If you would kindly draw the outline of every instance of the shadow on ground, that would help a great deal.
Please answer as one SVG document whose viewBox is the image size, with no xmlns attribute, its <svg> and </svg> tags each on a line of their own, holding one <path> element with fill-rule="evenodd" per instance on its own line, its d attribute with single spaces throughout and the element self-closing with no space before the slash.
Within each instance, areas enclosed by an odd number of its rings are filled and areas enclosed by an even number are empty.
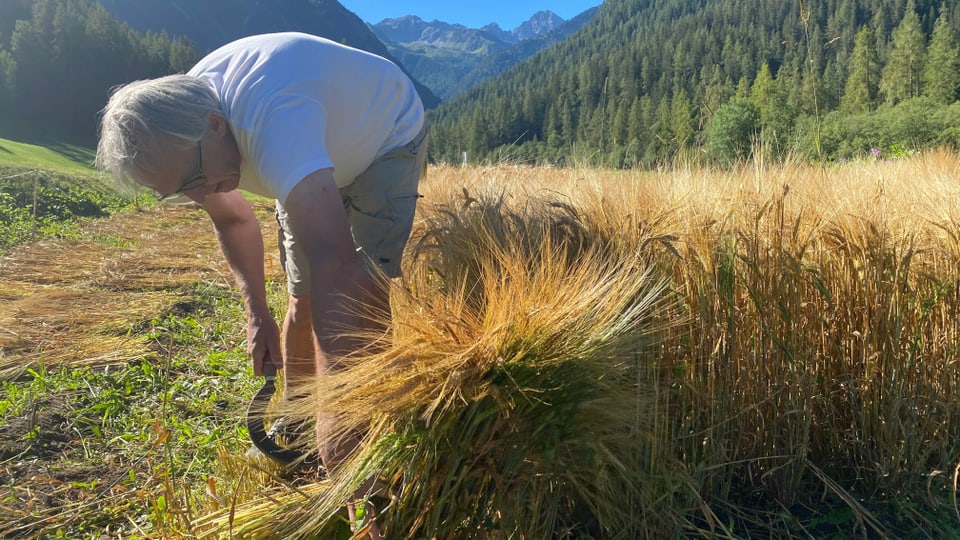
<svg viewBox="0 0 960 540">
<path fill-rule="evenodd" d="M 93 166 L 93 156 L 89 150 L 77 146 L 60 143 L 47 144 L 47 147 L 52 151 L 78 163 L 83 163 L 84 165 Z"/>
</svg>

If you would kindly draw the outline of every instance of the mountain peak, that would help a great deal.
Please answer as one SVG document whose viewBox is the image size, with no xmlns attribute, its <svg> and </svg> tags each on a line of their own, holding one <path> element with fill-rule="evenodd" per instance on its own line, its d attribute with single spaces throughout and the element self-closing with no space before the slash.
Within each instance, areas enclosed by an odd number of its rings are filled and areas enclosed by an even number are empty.
<svg viewBox="0 0 960 540">
<path fill-rule="evenodd" d="M 440 97 L 446 99 L 474 86 L 482 80 L 493 76 L 551 44 L 563 40 L 589 21 L 598 9 L 592 8 L 567 21 L 548 10 L 537 12 L 514 30 L 504 30 L 496 23 L 490 23 L 478 29 L 434 21 L 429 23 L 412 16 L 395 19 L 387 19 L 370 27 L 396 57 Z"/>
<path fill-rule="evenodd" d="M 543 10 L 536 13 L 529 19 L 520 25 L 511 32 L 517 41 L 523 41 L 540 35 L 549 33 L 555 30 L 565 23 L 566 21 L 551 11 L 547 10 Z"/>
<path fill-rule="evenodd" d="M 550 10 L 542 10 L 535 13 L 530 19 L 531 20 L 557 19 L 564 20 Z"/>
<path fill-rule="evenodd" d="M 396 44 L 428 44 L 432 46 L 451 47 L 466 50 L 477 47 L 480 42 L 493 40 L 493 45 L 512 45 L 553 31 L 563 25 L 566 21 L 551 11 L 543 10 L 537 12 L 527 20 L 511 31 L 503 30 L 495 21 L 480 28 L 470 28 L 463 25 L 435 20 L 428 22 L 417 16 L 411 15 L 385 19 L 375 24 L 367 24 L 377 36 L 388 42 Z"/>
</svg>

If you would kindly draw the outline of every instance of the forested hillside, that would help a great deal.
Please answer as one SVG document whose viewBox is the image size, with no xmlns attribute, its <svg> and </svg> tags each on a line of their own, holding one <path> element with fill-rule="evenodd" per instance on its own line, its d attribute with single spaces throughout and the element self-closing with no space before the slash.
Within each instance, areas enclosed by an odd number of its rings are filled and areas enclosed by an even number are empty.
<svg viewBox="0 0 960 540">
<path fill-rule="evenodd" d="M 470 162 L 493 161 L 566 163 L 572 160 L 614 167 L 653 166 L 689 158 L 729 162 L 759 150 L 774 158 L 789 153 L 812 159 L 846 159 L 868 154 L 887 155 L 938 145 L 957 145 L 960 140 L 960 43 L 960 2 L 939 0 L 606 0 L 595 17 L 575 34 L 433 111 L 432 161 L 460 162 L 465 151 Z M 93 142 L 97 115 L 112 86 L 126 81 L 186 70 L 199 55 L 189 39 L 133 30 L 91 0 L 3 0 L 0 4 L 0 134 L 22 139 L 54 133 L 61 138 Z"/>
<path fill-rule="evenodd" d="M 122 82 L 159 76 L 188 69 L 198 58 L 195 48 L 189 39 L 148 32 L 137 33 L 117 21 L 98 4 L 85 0 L 1 0 L 0 5 L 0 135 L 19 139 L 52 136 L 59 140 L 72 140 L 91 144 L 96 134 L 97 113 L 105 104 L 111 87 Z"/>
<path fill-rule="evenodd" d="M 593 7 L 581 13 L 552 31 L 518 42 L 507 48 L 495 51 L 484 57 L 458 80 L 456 90 L 457 94 L 478 85 L 485 80 L 491 79 L 518 63 L 544 49 L 564 40 L 588 23 L 595 15 L 599 8 Z"/>
<path fill-rule="evenodd" d="M 762 150 L 776 157 L 788 151 L 817 159 L 841 159 L 865 152 L 888 153 L 960 141 L 960 105 L 956 104 L 960 82 L 960 50 L 957 39 L 960 1 L 931 0 L 606 0 L 593 20 L 572 37 L 439 108 L 433 115 L 432 155 L 437 160 L 459 162 L 466 151 L 469 161 L 564 162 L 572 157 L 610 166 L 653 166 L 688 155 L 730 161 L 751 152 L 751 142 L 762 141 Z"/>
</svg>

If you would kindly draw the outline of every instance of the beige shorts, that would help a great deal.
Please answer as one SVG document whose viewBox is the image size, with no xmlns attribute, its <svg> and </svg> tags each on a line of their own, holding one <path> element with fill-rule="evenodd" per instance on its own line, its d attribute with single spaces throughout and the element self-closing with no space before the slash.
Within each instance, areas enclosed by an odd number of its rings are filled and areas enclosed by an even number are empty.
<svg viewBox="0 0 960 540">
<path fill-rule="evenodd" d="M 340 189 L 341 195 L 354 241 L 369 272 L 377 268 L 389 277 L 400 277 L 402 255 L 411 231 L 418 197 L 418 184 L 426 169 L 427 137 L 427 125 L 410 143 L 390 151 L 378 158 L 350 184 Z M 279 226 L 278 245 L 282 265 L 286 272 L 289 293 L 294 296 L 307 296 L 310 291 L 308 260 L 290 229 L 286 211 L 278 201 L 276 207 L 276 215 Z"/>
</svg>

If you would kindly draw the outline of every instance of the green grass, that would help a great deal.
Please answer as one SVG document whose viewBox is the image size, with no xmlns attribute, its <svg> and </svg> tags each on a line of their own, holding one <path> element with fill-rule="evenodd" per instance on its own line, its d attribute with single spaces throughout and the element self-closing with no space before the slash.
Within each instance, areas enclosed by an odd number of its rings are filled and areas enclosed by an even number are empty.
<svg viewBox="0 0 960 540">
<path fill-rule="evenodd" d="M 135 362 L 103 368 L 39 367 L 17 381 L 3 381 L 0 391 L 0 458 L 13 463 L 8 485 L 0 487 L 0 504 L 14 511 L 0 520 L 0 535 L 57 538 L 98 538 L 106 528 L 127 538 L 141 527 L 160 531 L 188 527 L 177 518 L 200 512 L 208 504 L 210 479 L 228 477 L 222 455 L 241 455 L 248 444 L 243 421 L 247 399 L 254 393 L 257 380 L 250 377 L 249 360 L 235 329 L 242 325 L 243 313 L 239 300 L 230 290 L 198 283 L 187 294 L 191 300 L 178 303 L 173 310 L 143 323 L 140 331 L 153 336 L 157 354 Z M 49 482 L 28 488 L 15 479 L 47 477 Z M 32 508 L 31 500 L 46 501 Z"/>
<path fill-rule="evenodd" d="M 130 207 L 135 201 L 114 191 L 100 174 L 90 167 L 94 157 L 93 150 L 66 144 L 52 144 L 46 147 L 0 138 L 0 254 L 21 243 L 47 237 L 76 237 L 80 234 L 76 224 L 85 219 L 103 217 Z"/>
<path fill-rule="evenodd" d="M 52 170 L 67 174 L 93 175 L 95 172 L 92 166 L 96 153 L 91 149 L 65 143 L 52 143 L 43 146 L 0 138 L 0 167 L 5 168 Z"/>
</svg>

